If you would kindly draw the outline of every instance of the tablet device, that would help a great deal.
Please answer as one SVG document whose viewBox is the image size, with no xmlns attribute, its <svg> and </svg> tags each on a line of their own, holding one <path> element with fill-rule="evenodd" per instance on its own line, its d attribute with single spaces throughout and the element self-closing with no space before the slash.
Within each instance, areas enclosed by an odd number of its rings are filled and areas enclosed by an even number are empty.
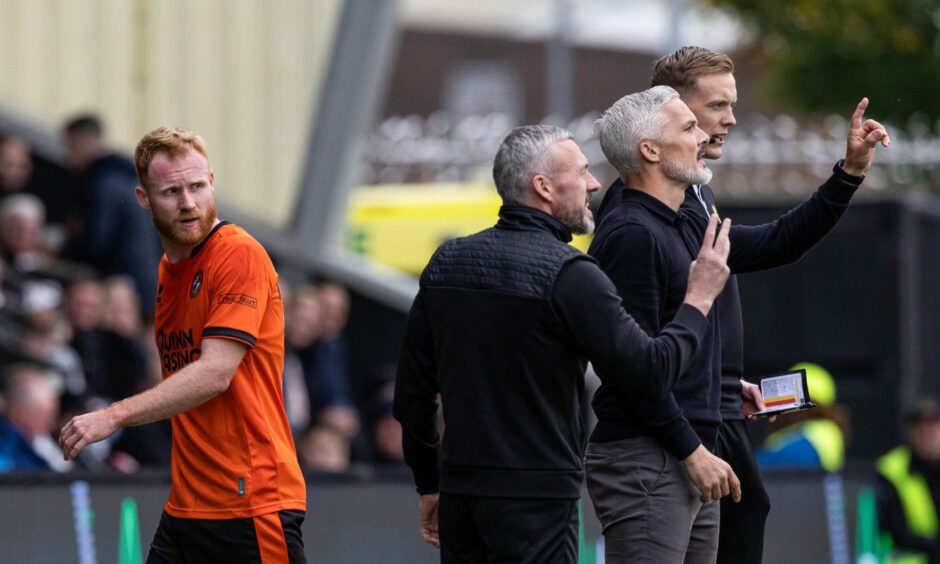
<svg viewBox="0 0 940 564">
<path fill-rule="evenodd" d="M 816 406 L 810 399 L 805 370 L 800 369 L 780 374 L 761 378 L 759 384 L 766 408 L 765 410 L 754 412 L 753 416 L 769 416 L 794 411 L 812 408 Z"/>
</svg>

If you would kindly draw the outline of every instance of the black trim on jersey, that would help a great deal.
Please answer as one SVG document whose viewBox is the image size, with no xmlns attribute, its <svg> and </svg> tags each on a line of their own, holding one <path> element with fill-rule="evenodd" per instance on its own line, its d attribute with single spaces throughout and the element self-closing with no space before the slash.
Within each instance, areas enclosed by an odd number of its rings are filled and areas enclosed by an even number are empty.
<svg viewBox="0 0 940 564">
<path fill-rule="evenodd" d="M 254 347 L 257 341 L 256 337 L 246 332 L 234 329 L 222 327 L 208 327 L 203 330 L 202 336 L 205 338 L 220 338 L 218 337 L 235 339 L 247 343 L 250 347 Z"/>
<path fill-rule="evenodd" d="M 201 250 L 212 236 L 222 227 L 231 223 L 227 221 L 223 220 L 213 228 L 202 241 L 195 246 L 192 251 L 190 257 L 191 258 L 195 257 Z"/>
</svg>

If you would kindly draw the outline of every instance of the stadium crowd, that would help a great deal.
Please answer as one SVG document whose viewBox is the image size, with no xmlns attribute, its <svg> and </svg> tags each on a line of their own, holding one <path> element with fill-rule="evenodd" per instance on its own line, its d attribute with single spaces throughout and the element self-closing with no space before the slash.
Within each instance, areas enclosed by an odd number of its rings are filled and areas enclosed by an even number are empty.
<svg viewBox="0 0 940 564">
<path fill-rule="evenodd" d="M 76 469 L 133 472 L 142 467 L 168 467 L 170 454 L 170 422 L 164 421 L 126 429 L 108 441 L 90 446 L 74 461 L 64 461 L 54 436 L 73 415 L 99 408 L 155 385 L 161 378 L 161 363 L 153 337 L 152 317 L 157 285 L 156 269 L 163 252 L 147 211 L 139 206 L 133 193 L 138 180 L 132 159 L 109 150 L 100 119 L 90 114 L 67 121 L 62 133 L 67 155 L 64 167 L 36 153 L 23 138 L 0 131 L 0 472 L 46 469 L 62 473 Z M 398 462 L 401 458 L 400 428 L 391 416 L 391 389 L 381 389 L 359 409 L 350 392 L 348 346 L 344 332 L 351 302 L 347 290 L 331 281 L 282 286 L 286 315 L 285 403 L 301 462 L 305 469 L 342 472 L 355 462 Z"/>
</svg>

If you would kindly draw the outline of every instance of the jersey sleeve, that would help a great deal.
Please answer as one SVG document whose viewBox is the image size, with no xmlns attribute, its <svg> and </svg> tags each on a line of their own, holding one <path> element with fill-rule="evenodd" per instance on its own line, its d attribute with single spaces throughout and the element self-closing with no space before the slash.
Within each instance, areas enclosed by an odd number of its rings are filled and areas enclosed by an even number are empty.
<svg viewBox="0 0 940 564">
<path fill-rule="evenodd" d="M 259 245 L 246 242 L 239 242 L 220 253 L 207 274 L 208 312 L 202 334 L 203 338 L 220 338 L 239 341 L 253 348 L 256 343 L 270 292 L 272 267 L 266 253 Z"/>
</svg>

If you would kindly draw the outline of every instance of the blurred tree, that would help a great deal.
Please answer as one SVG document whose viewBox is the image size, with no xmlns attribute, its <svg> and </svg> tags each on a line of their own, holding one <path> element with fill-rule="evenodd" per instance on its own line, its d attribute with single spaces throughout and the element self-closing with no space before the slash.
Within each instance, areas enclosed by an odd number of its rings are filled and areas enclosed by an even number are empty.
<svg viewBox="0 0 940 564">
<path fill-rule="evenodd" d="M 877 106 L 879 118 L 900 125 L 908 123 L 910 119 L 935 124 L 940 116 L 940 0 L 770 0 L 699 0 L 704 4 L 727 9 L 744 23 L 753 35 L 749 49 L 767 63 L 760 92 L 772 101 L 804 113 L 831 112 L 842 114 L 866 94 Z"/>
</svg>

